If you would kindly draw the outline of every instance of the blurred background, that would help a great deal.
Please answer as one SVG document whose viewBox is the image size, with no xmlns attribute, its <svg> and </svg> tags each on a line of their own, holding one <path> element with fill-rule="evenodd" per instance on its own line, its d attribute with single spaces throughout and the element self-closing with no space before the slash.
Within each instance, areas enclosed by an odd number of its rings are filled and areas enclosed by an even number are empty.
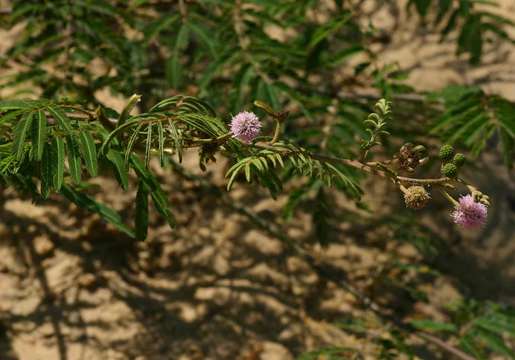
<svg viewBox="0 0 515 360">
<path fill-rule="evenodd" d="M 395 344 L 395 340 L 352 295 L 319 276 L 303 259 L 288 251 L 280 239 L 285 236 L 306 246 L 313 255 L 340 269 L 348 282 L 402 319 L 428 318 L 443 322 L 453 318 L 452 304 L 466 303 L 470 312 L 488 302 L 515 306 L 515 187 L 512 168 L 505 163 L 514 153 L 503 153 L 498 134 L 484 138 L 484 145 L 463 175 L 493 198 L 488 224 L 479 231 L 458 231 L 449 220 L 449 204 L 436 196 L 429 208 L 418 212 L 405 209 L 400 192 L 391 184 L 370 177 L 361 179 L 365 194 L 360 203 L 349 199 L 343 191 L 326 189 L 291 199 L 295 189 L 302 188 L 303 182 L 292 182 L 284 193 L 273 199 L 266 190 L 243 184 L 228 192 L 223 191 L 228 162 L 220 157 L 203 172 L 198 167 L 198 154 L 186 152 L 180 171 L 152 165 L 170 200 L 179 226 L 172 230 L 154 213 L 147 241 L 137 242 L 116 231 L 97 217 L 55 195 L 41 203 L 4 186 L 0 190 L 0 359 L 294 359 L 311 350 L 333 346 L 356 349 L 359 355 L 341 352 L 338 358 L 383 359 L 384 337 Z M 309 143 L 310 128 L 323 130 L 337 119 L 351 119 L 338 130 L 350 134 L 380 95 L 391 98 L 395 112 L 392 126 L 396 136 L 380 156 L 391 154 L 405 141 L 421 141 L 434 153 L 445 138 L 427 131 L 442 112 L 425 103 L 426 96 L 456 85 L 480 88 L 486 96 L 498 95 L 515 102 L 515 52 L 514 39 L 515 1 L 497 0 L 498 7 L 487 10 L 504 18 L 488 18 L 503 28 L 492 41 L 485 36 L 477 59 L 477 38 L 458 46 L 463 24 L 458 21 L 443 37 L 453 12 L 443 13 L 443 23 L 433 27 L 438 2 L 408 6 L 408 1 L 143 1 L 0 1 L 0 98 L 68 97 L 122 111 L 132 92 L 144 95 L 139 112 L 164 97 L 182 93 L 198 96 L 212 104 L 226 120 L 237 111 L 250 108 L 253 100 L 262 99 L 293 114 L 285 134 Z M 96 197 L 131 218 L 135 189 L 124 192 L 112 177 L 98 177 L 89 181 Z M 328 37 L 320 52 L 303 53 L 299 34 Z M 440 350 L 414 343 L 415 356 L 424 359 L 449 359 Z M 338 139 L 339 145 L 352 155 L 354 135 Z M 342 13 L 351 17 L 348 27 L 335 27 Z M 456 144 L 461 150 L 474 152 L 473 144 Z M 510 358 L 507 351 L 486 358 Z M 429 164 L 429 172 L 438 173 L 438 165 Z"/>
</svg>

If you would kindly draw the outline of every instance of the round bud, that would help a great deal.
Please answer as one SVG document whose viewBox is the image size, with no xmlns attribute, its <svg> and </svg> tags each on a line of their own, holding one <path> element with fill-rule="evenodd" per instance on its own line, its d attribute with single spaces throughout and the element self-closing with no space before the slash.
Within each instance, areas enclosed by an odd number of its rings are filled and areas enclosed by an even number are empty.
<svg viewBox="0 0 515 360">
<path fill-rule="evenodd" d="M 448 163 L 442 166 L 441 171 L 442 175 L 443 175 L 449 178 L 456 178 L 458 173 L 458 169 L 456 165 L 452 163 Z"/>
<path fill-rule="evenodd" d="M 453 159 L 452 161 L 457 167 L 461 167 L 465 162 L 466 160 L 465 155 L 461 153 L 456 153 L 458 154 L 455 154 Z"/>
<path fill-rule="evenodd" d="M 454 154 L 454 150 L 453 146 L 446 144 L 441 147 L 439 152 L 439 156 L 442 161 L 450 161 L 452 158 Z"/>
<path fill-rule="evenodd" d="M 404 191 L 404 198 L 406 206 L 410 208 L 416 209 L 420 209 L 425 207 L 430 200 L 430 196 L 423 186 L 412 186 Z"/>
</svg>

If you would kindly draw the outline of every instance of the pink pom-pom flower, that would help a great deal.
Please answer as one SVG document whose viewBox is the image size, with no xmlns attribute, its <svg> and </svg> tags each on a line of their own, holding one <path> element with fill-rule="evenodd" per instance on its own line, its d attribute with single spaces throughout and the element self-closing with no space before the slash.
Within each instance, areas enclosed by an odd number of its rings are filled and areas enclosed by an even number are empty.
<svg viewBox="0 0 515 360">
<path fill-rule="evenodd" d="M 260 121 L 256 114 L 249 112 L 245 111 L 239 113 L 232 118 L 230 126 L 231 132 L 234 137 L 247 144 L 251 143 L 259 134 L 262 126 Z"/>
<path fill-rule="evenodd" d="M 488 210 L 486 205 L 475 201 L 472 195 L 469 194 L 464 196 L 460 197 L 459 201 L 451 215 L 454 222 L 464 228 L 477 228 L 485 224 Z"/>
</svg>

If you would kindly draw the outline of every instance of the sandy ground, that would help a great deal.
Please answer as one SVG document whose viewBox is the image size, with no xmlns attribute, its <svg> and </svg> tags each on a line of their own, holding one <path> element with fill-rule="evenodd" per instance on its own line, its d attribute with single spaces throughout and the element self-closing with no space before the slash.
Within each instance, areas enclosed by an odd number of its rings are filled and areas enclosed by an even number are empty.
<svg viewBox="0 0 515 360">
<path fill-rule="evenodd" d="M 381 333 L 372 333 L 366 339 L 337 325 L 356 317 L 373 324 L 369 314 L 361 310 L 352 296 L 322 279 L 301 259 L 286 252 L 282 244 L 258 228 L 243 215 L 221 204 L 218 197 L 189 182 L 185 182 L 168 170 L 160 170 L 160 177 L 166 188 L 178 219 L 178 229 L 172 231 L 155 215 L 148 242 L 136 243 L 111 229 L 98 219 L 56 198 L 41 204 L 32 204 L 29 199 L 21 199 L 9 189 L 2 189 L 0 235 L 0 359 L 40 360 L 67 359 L 237 359 L 289 360 L 306 349 L 329 344 L 353 346 L 373 360 L 374 347 L 366 344 Z M 398 301 L 408 294 L 381 281 L 383 274 L 408 280 L 419 275 L 412 273 L 396 273 L 393 260 L 399 256 L 406 261 L 421 260 L 412 245 L 395 241 L 385 242 L 385 229 L 374 223 L 339 223 L 337 241 L 328 248 L 310 247 L 314 255 L 340 269 L 359 289 L 387 305 L 395 299 L 395 310 L 407 318 L 414 313 L 440 318 L 444 316 L 442 307 L 465 294 L 482 299 L 491 299 L 515 303 L 515 242 L 513 238 L 515 182 L 494 154 L 486 154 L 473 176 L 484 191 L 492 195 L 494 206 L 489 225 L 479 233 L 457 234 L 451 231 L 445 213 L 435 219 L 430 211 L 421 214 L 420 220 L 445 240 L 439 255 L 430 260 L 431 265 L 449 275 L 437 280 L 417 281 L 419 289 L 429 291 L 431 306 L 419 301 L 413 307 Z M 437 44 L 437 36 L 419 33 L 401 20 L 399 34 L 386 49 L 384 60 L 414 69 L 409 82 L 421 90 L 432 90 L 450 83 L 479 83 L 487 91 L 498 93 L 515 100 L 515 53 L 512 48 L 502 48 L 486 57 L 488 65 L 479 69 L 469 68 L 464 60 L 454 61 L 452 44 Z M 308 242 L 312 236 L 307 212 L 302 211 L 297 219 L 287 225 L 277 217 L 284 200 L 252 196 L 241 186 L 229 195 L 234 203 L 245 205 L 256 214 L 278 220 L 282 231 L 297 241 Z M 99 197 L 130 217 L 134 193 L 123 195 L 115 183 L 107 179 L 97 179 Z M 368 199 L 385 199 L 371 202 L 373 209 L 382 216 L 402 210 L 390 187 L 378 187 Z M 387 16 L 379 12 L 373 20 L 394 25 Z M 505 0 L 503 4 L 505 12 L 515 12 L 513 0 Z M 214 182 L 222 185 L 219 168 L 213 168 Z M 191 155 L 184 166 L 194 170 L 196 159 Z M 421 349 L 419 355 L 426 360 L 434 357 Z"/>
</svg>

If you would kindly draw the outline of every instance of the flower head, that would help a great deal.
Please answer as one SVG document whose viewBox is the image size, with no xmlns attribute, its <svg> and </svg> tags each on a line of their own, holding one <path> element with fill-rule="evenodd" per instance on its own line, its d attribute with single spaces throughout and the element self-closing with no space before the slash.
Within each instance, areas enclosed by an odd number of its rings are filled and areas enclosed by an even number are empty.
<svg viewBox="0 0 515 360">
<path fill-rule="evenodd" d="M 455 223 L 465 228 L 476 228 L 482 226 L 486 221 L 488 211 L 487 206 L 479 202 L 476 202 L 472 195 L 469 194 L 464 196 L 460 197 L 459 202 L 454 210 L 451 215 Z"/>
<path fill-rule="evenodd" d="M 431 197 L 425 189 L 424 187 L 420 186 L 412 186 L 404 191 L 404 198 L 406 206 L 410 208 L 416 209 L 420 209 L 425 207 L 429 201 Z"/>
<path fill-rule="evenodd" d="M 239 113 L 232 118 L 230 128 L 234 138 L 236 138 L 245 143 L 248 144 L 256 138 L 260 131 L 262 126 L 260 121 L 256 114 L 252 112 L 248 112 L 244 111 Z"/>
</svg>

